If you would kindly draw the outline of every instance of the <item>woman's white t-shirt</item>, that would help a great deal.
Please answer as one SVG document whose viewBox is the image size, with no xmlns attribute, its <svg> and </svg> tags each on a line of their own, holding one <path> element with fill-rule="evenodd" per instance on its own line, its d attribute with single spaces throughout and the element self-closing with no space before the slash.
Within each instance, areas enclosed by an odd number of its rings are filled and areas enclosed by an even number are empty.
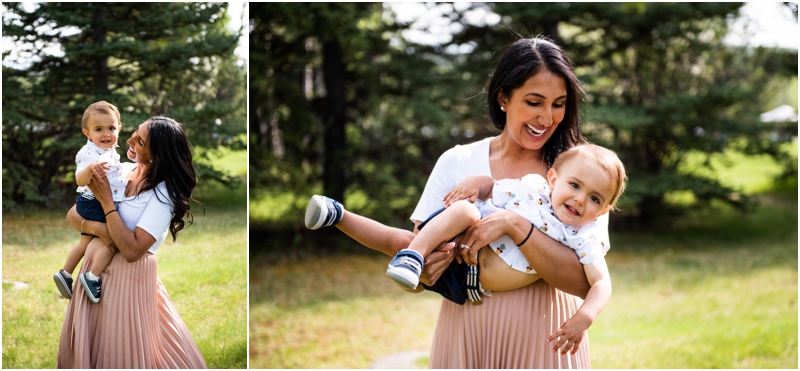
<svg viewBox="0 0 800 371">
<path fill-rule="evenodd" d="M 464 145 L 457 145 L 443 153 L 437 161 L 416 207 L 410 218 L 412 222 L 427 220 L 430 215 L 444 206 L 444 196 L 460 182 L 470 175 L 486 176 L 492 177 L 489 161 L 490 137 L 476 142 Z M 597 218 L 598 232 L 595 237 L 606 244 L 606 252 L 610 245 L 608 235 L 608 213 Z M 475 204 L 479 204 L 485 200 L 478 200 Z"/>
<path fill-rule="evenodd" d="M 148 252 L 155 254 L 160 245 L 164 242 L 168 234 L 168 229 L 173 213 L 173 206 L 171 200 L 168 196 L 167 190 L 165 182 L 161 182 L 155 187 L 138 195 L 126 197 L 116 205 L 121 218 L 125 225 L 132 231 L 137 227 L 141 228 L 156 239 L 155 243 L 149 248 Z M 137 166 L 133 163 L 122 163 L 123 173 L 125 177 Z"/>
</svg>

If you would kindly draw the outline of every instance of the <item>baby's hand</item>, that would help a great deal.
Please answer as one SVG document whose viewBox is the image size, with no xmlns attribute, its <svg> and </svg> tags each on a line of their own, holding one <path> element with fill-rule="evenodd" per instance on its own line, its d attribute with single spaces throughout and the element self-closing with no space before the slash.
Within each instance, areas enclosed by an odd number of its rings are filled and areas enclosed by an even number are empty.
<svg viewBox="0 0 800 371">
<path fill-rule="evenodd" d="M 480 190 L 482 178 L 477 176 L 469 176 L 461 182 L 444 196 L 444 204 L 445 208 L 449 207 L 453 203 L 467 198 L 469 202 L 474 203 L 478 198 Z"/>
<path fill-rule="evenodd" d="M 89 166 L 93 168 L 93 170 L 102 171 L 109 170 L 110 166 L 107 161 L 98 161 L 94 163 L 93 163 Z"/>
<path fill-rule="evenodd" d="M 579 313 L 576 313 L 576 315 L 569 319 L 562 325 L 560 329 L 552 333 L 547 339 L 548 343 L 558 339 L 553 347 L 553 351 L 556 352 L 560 349 L 562 355 L 566 354 L 569 350 L 570 354 L 575 354 L 578 350 L 581 342 L 585 335 L 587 330 L 591 323 L 590 321 Z"/>
<path fill-rule="evenodd" d="M 99 176 L 103 175 L 105 171 L 110 169 L 110 165 L 108 165 L 108 162 L 104 161 L 98 161 L 87 166 L 93 170 L 91 171 Z"/>
</svg>

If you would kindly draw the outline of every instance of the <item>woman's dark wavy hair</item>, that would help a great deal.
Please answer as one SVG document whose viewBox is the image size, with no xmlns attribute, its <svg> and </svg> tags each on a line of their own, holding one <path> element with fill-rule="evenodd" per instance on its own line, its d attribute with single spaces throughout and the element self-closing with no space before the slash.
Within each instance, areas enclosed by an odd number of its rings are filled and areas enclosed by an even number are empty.
<svg viewBox="0 0 800 371">
<path fill-rule="evenodd" d="M 178 232 L 185 228 L 184 215 L 191 226 L 193 222 L 193 217 L 190 206 L 190 201 L 204 207 L 201 203 L 192 198 L 192 192 L 196 185 L 196 176 L 190 144 L 181 125 L 173 119 L 161 116 L 154 116 L 147 120 L 148 128 L 148 141 L 152 161 L 151 170 L 142 183 L 142 188 L 139 193 L 155 188 L 160 182 L 165 182 L 168 195 L 159 195 L 160 191 L 155 193 L 159 201 L 166 203 L 160 196 L 167 196 L 172 202 L 174 209 L 169 229 L 174 241 Z"/>
<path fill-rule="evenodd" d="M 492 75 L 489 85 L 487 95 L 490 119 L 496 128 L 503 130 L 506 124 L 506 115 L 501 110 L 497 97 L 500 92 L 506 97 L 511 97 L 513 91 L 521 87 L 526 81 L 544 68 L 565 80 L 567 89 L 566 113 L 561 123 L 543 148 L 544 152 L 544 159 L 549 169 L 556 158 L 561 152 L 585 141 L 580 132 L 579 124 L 578 103 L 584 96 L 582 85 L 575 73 L 572 63 L 561 48 L 543 36 L 538 36 L 534 38 L 525 38 L 516 41 L 505 51 Z"/>
</svg>

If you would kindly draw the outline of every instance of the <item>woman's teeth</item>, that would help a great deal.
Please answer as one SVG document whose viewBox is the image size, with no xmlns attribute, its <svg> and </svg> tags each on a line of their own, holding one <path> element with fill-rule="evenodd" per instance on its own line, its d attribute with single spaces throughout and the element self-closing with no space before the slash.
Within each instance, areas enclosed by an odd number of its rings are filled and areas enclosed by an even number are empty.
<svg viewBox="0 0 800 371">
<path fill-rule="evenodd" d="M 530 133 L 535 136 L 540 136 L 544 134 L 547 129 L 538 130 L 533 127 L 534 126 L 528 125 L 526 123 L 526 128 L 528 131 Z"/>
</svg>

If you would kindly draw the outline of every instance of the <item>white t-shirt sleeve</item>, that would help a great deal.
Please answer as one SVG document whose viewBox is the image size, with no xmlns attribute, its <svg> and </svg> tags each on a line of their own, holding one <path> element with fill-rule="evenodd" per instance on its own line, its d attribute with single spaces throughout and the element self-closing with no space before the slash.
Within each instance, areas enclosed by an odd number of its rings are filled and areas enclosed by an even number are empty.
<svg viewBox="0 0 800 371">
<path fill-rule="evenodd" d="M 164 235 L 168 228 L 172 217 L 173 211 L 171 200 L 168 196 L 166 185 L 162 182 L 154 189 L 154 193 L 147 204 L 136 226 L 144 230 L 152 236 L 158 241 Z"/>
<path fill-rule="evenodd" d="M 78 173 L 84 169 L 90 164 L 95 163 L 99 156 L 95 155 L 91 150 L 84 146 L 78 152 L 75 157 L 76 168 L 75 175 L 77 178 Z"/>
<path fill-rule="evenodd" d="M 412 222 L 423 221 L 434 212 L 440 209 L 444 206 L 443 198 L 457 183 L 458 147 L 454 147 L 443 153 L 437 161 L 431 173 L 418 203 L 410 218 Z"/>
</svg>

